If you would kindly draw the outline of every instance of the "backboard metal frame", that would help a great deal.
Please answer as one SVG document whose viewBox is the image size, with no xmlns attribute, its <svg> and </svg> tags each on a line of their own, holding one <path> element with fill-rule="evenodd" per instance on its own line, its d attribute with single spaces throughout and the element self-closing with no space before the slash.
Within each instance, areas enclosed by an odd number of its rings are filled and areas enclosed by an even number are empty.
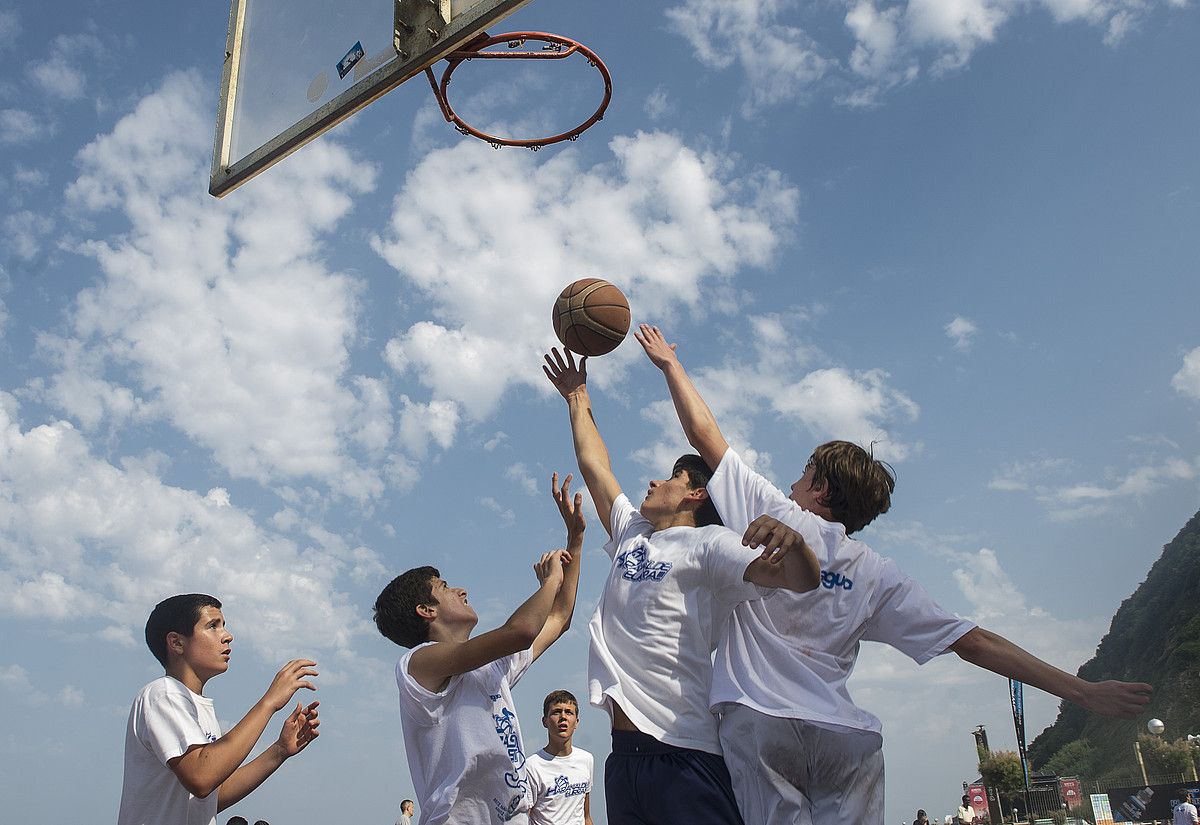
<svg viewBox="0 0 1200 825">
<path fill-rule="evenodd" d="M 231 159 L 233 126 L 247 4 L 254 0 L 232 0 L 222 76 L 209 190 L 211 196 L 222 197 L 356 112 L 471 40 L 485 29 L 517 11 L 532 0 L 478 0 L 468 11 L 450 20 L 436 38 L 422 39 L 404 57 L 397 55 L 371 71 L 362 79 L 244 157 Z"/>
</svg>

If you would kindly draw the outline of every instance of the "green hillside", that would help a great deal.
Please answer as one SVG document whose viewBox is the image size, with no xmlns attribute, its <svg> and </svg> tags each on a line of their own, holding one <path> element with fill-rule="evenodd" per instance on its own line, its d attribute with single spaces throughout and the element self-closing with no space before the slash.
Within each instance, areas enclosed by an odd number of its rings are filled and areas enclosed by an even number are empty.
<svg viewBox="0 0 1200 825">
<path fill-rule="evenodd" d="M 1094 658 L 1080 668 L 1079 676 L 1092 680 L 1112 679 L 1149 682 L 1156 689 L 1146 713 L 1133 720 L 1106 719 L 1087 712 L 1077 706 L 1063 701 L 1057 720 L 1031 743 L 1029 750 L 1031 763 L 1038 768 L 1048 767 L 1061 775 L 1077 774 L 1089 779 L 1104 780 L 1135 776 L 1138 772 L 1132 745 L 1150 718 L 1156 717 L 1166 722 L 1165 740 L 1176 740 L 1189 733 L 1200 734 L 1200 513 L 1196 514 L 1168 545 L 1135 592 L 1121 604 Z M 1154 775 L 1156 765 L 1148 764 L 1147 769 Z"/>
</svg>

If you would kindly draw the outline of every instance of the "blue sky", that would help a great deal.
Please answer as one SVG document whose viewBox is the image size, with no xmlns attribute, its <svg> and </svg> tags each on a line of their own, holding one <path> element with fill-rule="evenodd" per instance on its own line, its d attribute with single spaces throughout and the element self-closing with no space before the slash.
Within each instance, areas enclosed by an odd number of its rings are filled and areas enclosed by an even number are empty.
<svg viewBox="0 0 1200 825">
<path fill-rule="evenodd" d="M 616 97 L 605 121 L 566 148 L 494 151 L 443 126 L 425 86 L 402 87 L 223 201 L 205 194 L 227 10 L 213 4 L 90 3 L 0 7 L 0 488 L 0 693 L 10 711 L 0 748 L 10 818 L 56 824 L 116 815 L 128 702 L 158 668 L 138 638 L 150 607 L 167 594 L 201 589 L 222 598 L 235 638 L 232 670 L 208 686 L 224 723 L 233 724 L 292 655 L 319 660 L 324 737 L 233 812 L 278 823 L 393 822 L 399 799 L 411 795 L 391 673 L 397 651 L 369 625 L 371 601 L 390 576 L 424 562 L 468 588 L 485 625 L 495 625 L 532 590 L 531 558 L 563 541 L 548 476 L 574 469 L 565 411 L 539 370 L 554 295 L 575 277 L 605 276 L 627 291 L 636 320 L 662 324 L 734 443 L 786 488 L 814 445 L 834 436 L 874 442 L 900 476 L 892 511 L 863 534 L 946 605 L 1071 670 L 1091 655 L 1115 610 L 1197 506 L 1200 474 L 1199 171 L 1196 159 L 1199 18 L 1190 2 L 911 0 L 907 4 L 738 2 L 568 4 L 537 0 L 509 24 L 579 36 L 607 60 Z M 994 747 L 1014 746 L 1004 681 L 954 660 L 918 668 L 895 652 L 867 644 L 850 687 L 858 702 L 884 719 L 888 821 L 949 812 L 974 768 L 971 728 L 985 722 Z M 597 417 L 626 490 L 636 498 L 684 447 L 661 380 L 632 340 L 590 366 Z M 591 521 L 577 624 L 515 690 L 529 750 L 540 745 L 540 698 L 554 687 L 585 693 L 586 620 L 603 582 L 602 527 Z M 482 122 L 513 127 L 556 124 L 530 101 L 574 98 L 577 78 L 508 72 L 493 83 L 464 69 L 454 89 Z M 578 741 L 602 759 L 608 748 L 603 714 L 585 710 Z M 1031 735 L 1053 719 L 1057 702 L 1039 693 L 1026 697 Z"/>
</svg>

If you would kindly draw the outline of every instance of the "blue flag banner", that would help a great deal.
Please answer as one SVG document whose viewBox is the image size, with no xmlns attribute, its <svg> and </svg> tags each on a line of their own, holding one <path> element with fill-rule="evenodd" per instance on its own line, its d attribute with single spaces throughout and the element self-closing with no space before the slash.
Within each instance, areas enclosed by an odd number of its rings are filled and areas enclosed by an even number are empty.
<svg viewBox="0 0 1200 825">
<path fill-rule="evenodd" d="M 1011 679 L 1009 681 L 1010 695 L 1019 755 L 1023 774 L 1025 791 L 1029 790 L 1029 770 L 1026 753 L 1026 740 L 1024 723 L 1023 700 L 1023 686 L 1022 682 Z"/>
</svg>

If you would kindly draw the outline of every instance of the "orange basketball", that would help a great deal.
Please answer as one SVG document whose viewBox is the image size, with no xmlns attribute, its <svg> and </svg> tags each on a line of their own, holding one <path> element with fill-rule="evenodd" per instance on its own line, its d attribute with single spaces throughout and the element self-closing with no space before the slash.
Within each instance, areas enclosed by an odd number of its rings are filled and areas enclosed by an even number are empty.
<svg viewBox="0 0 1200 825">
<path fill-rule="evenodd" d="M 596 278 L 584 278 L 576 281 L 565 288 L 556 299 L 553 314 L 553 324 L 556 335 L 566 348 L 578 354 L 590 356 L 603 355 L 615 349 L 627 334 L 630 323 L 630 309 L 627 299 L 619 289 L 607 281 Z"/>
</svg>

